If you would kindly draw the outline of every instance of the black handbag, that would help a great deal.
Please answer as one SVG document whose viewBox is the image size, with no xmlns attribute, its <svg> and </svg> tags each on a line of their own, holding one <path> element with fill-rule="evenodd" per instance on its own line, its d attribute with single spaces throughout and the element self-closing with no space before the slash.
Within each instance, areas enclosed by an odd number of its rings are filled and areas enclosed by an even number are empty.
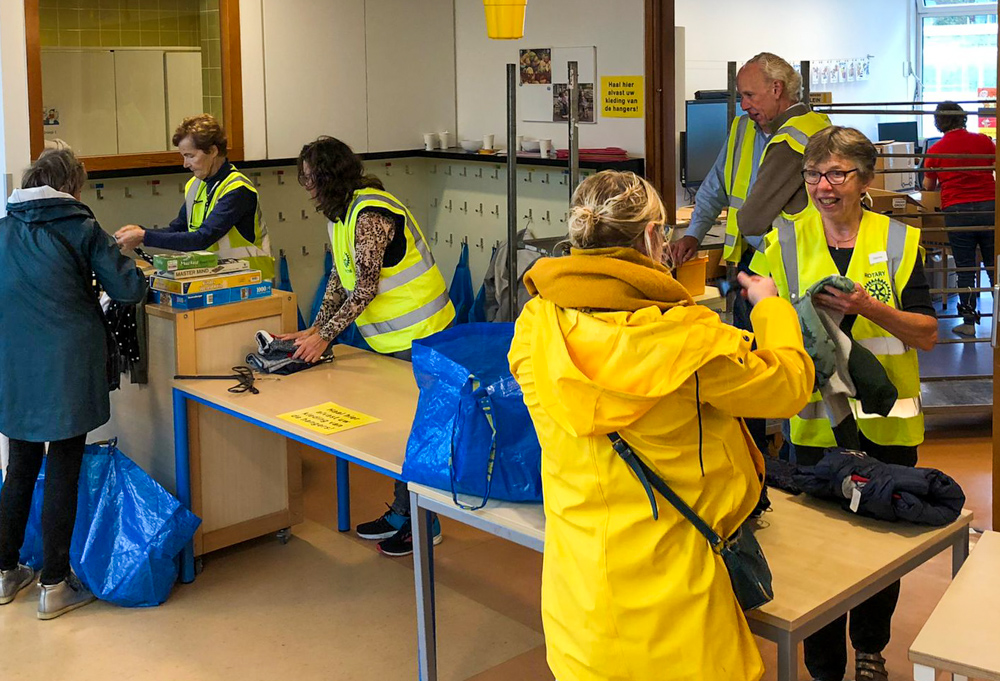
<svg viewBox="0 0 1000 681">
<path fill-rule="evenodd" d="M 630 467 L 644 487 L 650 502 L 654 519 L 658 519 L 658 509 L 653 492 L 653 487 L 684 516 L 708 541 L 713 551 L 721 556 L 729 574 L 734 593 L 741 608 L 745 611 L 759 608 L 773 599 L 772 575 L 763 552 L 748 523 L 744 523 L 732 536 L 725 540 L 707 525 L 669 486 L 655 471 L 638 458 L 617 432 L 608 434 L 614 450 Z"/>
<path fill-rule="evenodd" d="M 93 276 L 90 268 L 85 265 L 81 257 L 68 240 L 54 228 L 47 230 L 62 244 L 76 263 L 78 268 L 81 272 L 86 287 L 94 290 L 93 300 L 97 315 L 101 322 L 104 329 L 106 352 L 106 364 L 105 369 L 109 392 L 120 389 L 121 379 L 122 361 L 120 348 L 113 329 L 98 299 L 97 291 L 94 287 Z"/>
</svg>

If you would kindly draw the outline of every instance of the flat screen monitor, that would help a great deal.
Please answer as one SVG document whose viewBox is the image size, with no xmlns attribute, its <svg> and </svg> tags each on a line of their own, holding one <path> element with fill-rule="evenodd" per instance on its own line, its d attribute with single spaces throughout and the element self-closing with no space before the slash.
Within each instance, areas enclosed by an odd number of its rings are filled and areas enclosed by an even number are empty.
<svg viewBox="0 0 1000 681">
<path fill-rule="evenodd" d="M 911 142 L 916 146 L 918 142 L 918 130 L 916 121 L 880 123 L 878 123 L 878 133 L 879 141 L 886 141 Z"/>
<path fill-rule="evenodd" d="M 727 102 L 723 100 L 695 100 L 686 102 L 686 130 L 684 150 L 683 176 L 682 180 L 685 187 L 694 188 L 700 185 L 707 175 L 726 141 L 728 133 L 727 122 Z"/>
</svg>

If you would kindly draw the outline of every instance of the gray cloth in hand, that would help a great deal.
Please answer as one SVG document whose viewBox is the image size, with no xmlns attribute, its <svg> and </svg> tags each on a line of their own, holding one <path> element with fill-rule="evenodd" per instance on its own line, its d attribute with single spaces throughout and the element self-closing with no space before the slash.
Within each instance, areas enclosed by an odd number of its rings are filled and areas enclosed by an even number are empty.
<svg viewBox="0 0 1000 681">
<path fill-rule="evenodd" d="M 844 314 L 813 305 L 813 295 L 824 293 L 827 286 L 846 292 L 854 291 L 855 283 L 846 277 L 837 275 L 824 278 L 810 287 L 804 296 L 793 304 L 799 317 L 806 351 L 813 360 L 816 373 L 815 384 L 820 393 L 839 446 L 859 448 L 857 429 L 848 398 L 858 399 L 866 413 L 888 415 L 899 394 L 881 364 L 871 352 L 859 344 L 841 328 Z"/>
</svg>

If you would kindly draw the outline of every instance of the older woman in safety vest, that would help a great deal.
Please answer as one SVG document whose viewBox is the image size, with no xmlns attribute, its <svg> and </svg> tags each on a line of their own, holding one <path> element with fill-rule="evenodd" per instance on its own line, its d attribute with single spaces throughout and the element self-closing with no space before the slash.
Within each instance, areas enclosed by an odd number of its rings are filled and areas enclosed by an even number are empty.
<svg viewBox="0 0 1000 681">
<path fill-rule="evenodd" d="M 326 216 L 335 265 L 319 312 L 310 329 L 281 337 L 295 339 L 298 346 L 295 357 L 311 362 L 318 360 L 337 336 L 355 322 L 362 337 L 375 352 L 409 360 L 412 342 L 448 328 L 456 317 L 444 278 L 436 265 L 428 241 L 410 211 L 373 176 L 365 175 L 361 159 L 342 141 L 329 137 L 322 137 L 304 146 L 298 160 L 299 180 L 317 204 L 317 210 Z M 392 557 L 412 553 L 408 495 L 405 484 L 397 482 L 394 503 L 381 518 L 359 525 L 356 532 L 364 539 L 380 540 L 379 551 Z M 440 525 L 434 520 L 435 541 L 440 541 Z"/>
<path fill-rule="evenodd" d="M 185 201 L 178 215 L 166 229 L 148 230 L 138 225 L 128 225 L 118 230 L 114 237 L 123 248 L 132 248 L 142 245 L 179 251 L 209 250 L 217 253 L 222 258 L 235 258 L 247 260 L 251 268 L 260 270 L 265 281 L 274 279 L 274 265 L 266 226 L 262 217 L 257 190 L 251 181 L 227 160 L 227 138 L 223 129 L 216 119 L 207 113 L 184 119 L 171 138 L 183 158 L 183 165 L 194 173 L 185 188 Z"/>
<path fill-rule="evenodd" d="M 918 447 L 924 436 L 917 349 L 928 350 L 936 344 L 937 322 L 924 271 L 919 229 L 863 209 L 862 198 L 874 176 L 876 148 L 862 133 L 852 128 L 829 127 L 814 134 L 805 149 L 803 175 L 813 206 L 794 221 L 782 221 L 766 238 L 766 250 L 755 257 L 750 269 L 773 277 L 782 298 L 795 302 L 816 283 L 830 275 L 844 275 L 856 284 L 849 294 L 827 286 L 827 294 L 813 295 L 814 304 L 845 315 L 841 328 L 876 356 L 899 393 L 888 417 L 866 414 L 859 403 L 851 403 L 860 431 L 861 448 L 869 455 L 888 463 L 915 466 Z M 891 617 L 900 591 L 898 582 L 851 611 L 851 639 L 856 652 L 857 678 L 878 681 L 887 679 L 882 651 L 889 641 Z M 799 464 L 817 463 L 825 447 L 836 447 L 836 440 L 818 391 L 791 422 L 791 438 Z M 812 677 L 819 679 L 843 679 L 847 660 L 844 616 L 804 640 L 805 660 Z"/>
</svg>

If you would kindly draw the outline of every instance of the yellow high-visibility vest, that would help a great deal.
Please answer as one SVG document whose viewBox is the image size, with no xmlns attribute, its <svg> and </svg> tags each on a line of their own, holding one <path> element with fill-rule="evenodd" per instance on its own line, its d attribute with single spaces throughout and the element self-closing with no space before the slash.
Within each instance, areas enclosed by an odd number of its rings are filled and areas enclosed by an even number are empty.
<svg viewBox="0 0 1000 681">
<path fill-rule="evenodd" d="M 346 291 L 353 291 L 356 285 L 355 254 L 355 234 L 357 218 L 363 209 L 373 207 L 387 210 L 404 218 L 405 254 L 399 263 L 381 269 L 378 294 L 355 321 L 359 330 L 373 351 L 386 354 L 409 349 L 414 340 L 421 339 L 448 328 L 456 314 L 450 299 L 445 281 L 433 258 L 427 241 L 410 211 L 390 193 L 374 189 L 362 189 L 355 192 L 344 221 L 328 222 L 329 234 L 338 275 Z"/>
<path fill-rule="evenodd" d="M 749 195 L 753 166 L 753 151 L 758 129 L 745 114 L 734 120 L 727 141 L 727 151 L 724 175 L 729 201 L 727 213 L 725 242 L 723 256 L 726 260 L 734 263 L 739 261 L 747 245 L 738 228 L 737 215 Z M 761 155 L 761 163 L 772 145 L 784 142 L 799 154 L 803 153 L 809 138 L 815 133 L 831 124 L 829 118 L 824 114 L 810 111 L 804 114 L 792 117 L 772 135 Z M 789 219 L 795 219 L 797 215 L 782 214 Z"/>
<path fill-rule="evenodd" d="M 211 200 L 207 202 L 207 184 L 195 177 L 187 183 L 185 191 L 185 202 L 188 220 L 188 228 L 190 232 L 196 231 L 210 214 L 222 196 L 241 187 L 245 187 L 258 196 L 257 206 L 254 218 L 254 242 L 248 242 L 234 225 L 225 236 L 206 250 L 218 253 L 219 257 L 245 259 L 249 262 L 251 269 L 261 270 L 263 282 L 273 280 L 275 271 L 267 229 L 262 216 L 259 200 L 259 195 L 253 184 L 245 175 L 234 169 L 227 177 L 223 179 L 212 195 Z"/>
<path fill-rule="evenodd" d="M 851 400 L 851 405 L 862 433 L 876 444 L 914 446 L 923 442 L 924 430 L 917 352 L 883 328 L 859 315 L 853 325 L 852 334 L 855 341 L 872 352 L 883 366 L 898 392 L 898 399 L 887 417 L 865 413 L 857 400 Z M 865 210 L 846 277 L 863 286 L 871 296 L 891 307 L 899 309 L 901 295 L 921 254 L 919 230 L 880 214 Z M 814 209 L 793 224 L 781 224 L 765 238 L 765 252 L 755 254 L 751 269 L 759 274 L 772 276 L 781 297 L 794 303 L 815 283 L 828 276 L 840 274 L 828 248 L 820 214 Z M 817 390 L 807 405 L 791 421 L 791 439 L 794 444 L 806 446 L 833 447 L 836 443 L 820 394 Z"/>
</svg>

